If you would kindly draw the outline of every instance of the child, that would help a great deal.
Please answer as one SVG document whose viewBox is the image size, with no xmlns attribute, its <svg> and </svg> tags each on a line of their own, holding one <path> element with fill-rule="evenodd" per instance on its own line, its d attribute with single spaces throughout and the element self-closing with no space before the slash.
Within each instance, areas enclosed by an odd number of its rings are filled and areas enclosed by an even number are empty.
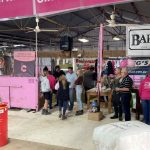
<svg viewBox="0 0 150 150">
<path fill-rule="evenodd" d="M 59 80 L 56 85 L 55 88 L 57 91 L 58 97 L 59 113 L 59 118 L 63 118 L 61 119 L 63 120 L 67 119 L 66 115 L 67 105 L 68 107 L 69 95 L 69 82 L 67 82 L 67 80 L 65 76 L 65 75 L 62 74 L 59 79 Z"/>
<path fill-rule="evenodd" d="M 41 84 L 41 91 L 43 94 L 43 96 L 45 100 L 44 106 L 42 112 L 43 115 L 48 115 L 49 114 L 48 110 L 48 106 L 50 97 L 50 93 L 51 89 L 50 90 L 50 85 L 49 81 L 47 77 L 47 71 L 45 67 L 43 70 L 43 74 L 40 78 Z"/>
</svg>

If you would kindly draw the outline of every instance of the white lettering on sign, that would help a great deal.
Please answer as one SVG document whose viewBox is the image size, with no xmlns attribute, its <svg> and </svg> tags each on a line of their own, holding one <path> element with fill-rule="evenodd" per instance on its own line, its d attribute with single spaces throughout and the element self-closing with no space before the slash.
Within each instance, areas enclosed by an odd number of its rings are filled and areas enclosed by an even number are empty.
<svg viewBox="0 0 150 150">
<path fill-rule="evenodd" d="M 12 2 L 16 0 L 0 0 L 0 3 Z"/>
<path fill-rule="evenodd" d="M 38 3 L 44 3 L 49 2 L 53 2 L 55 0 L 37 0 Z"/>
</svg>

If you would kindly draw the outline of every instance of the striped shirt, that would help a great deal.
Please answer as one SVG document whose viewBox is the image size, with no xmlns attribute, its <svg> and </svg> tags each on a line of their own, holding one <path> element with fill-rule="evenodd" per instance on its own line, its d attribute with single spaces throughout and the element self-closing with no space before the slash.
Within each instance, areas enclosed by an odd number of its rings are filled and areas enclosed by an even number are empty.
<svg viewBox="0 0 150 150">
<path fill-rule="evenodd" d="M 131 90 L 133 85 L 133 81 L 128 75 L 124 78 L 123 78 L 120 84 L 120 88 L 129 88 L 129 90 Z M 120 93 L 129 93 L 132 91 L 120 91 Z"/>
</svg>

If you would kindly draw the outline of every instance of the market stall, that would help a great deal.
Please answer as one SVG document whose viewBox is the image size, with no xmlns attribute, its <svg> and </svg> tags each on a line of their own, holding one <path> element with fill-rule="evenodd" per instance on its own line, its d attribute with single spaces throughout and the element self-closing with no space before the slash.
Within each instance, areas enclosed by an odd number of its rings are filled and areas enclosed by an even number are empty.
<svg viewBox="0 0 150 150">
<path fill-rule="evenodd" d="M 36 41 L 35 45 L 36 45 L 34 53 L 34 61 L 31 63 L 34 63 L 34 74 L 30 74 L 30 76 L 27 72 L 27 67 L 29 64 L 24 65 L 22 62 L 19 68 L 17 68 L 18 64 L 18 62 L 14 60 L 14 66 L 12 74 L 7 74 L 0 77 L 0 96 L 2 100 L 3 101 L 8 102 L 10 108 L 11 107 L 27 108 L 34 109 L 38 109 L 38 61 L 37 57 L 38 47 L 38 32 L 40 31 L 35 28 L 35 37 Z M 3 21 L 11 19 L 16 19 L 35 16 L 41 16 L 55 14 L 60 13 L 66 11 L 64 12 L 72 11 L 80 9 L 84 9 L 92 7 L 100 6 L 118 3 L 123 3 L 131 1 L 132 0 L 105 0 L 101 1 L 97 0 L 87 0 L 83 1 L 79 0 L 73 2 L 69 0 L 55 0 L 51 1 L 47 0 L 28 0 L 24 1 L 16 0 L 15 1 L 11 0 L 5 0 L 0 2 L 0 20 Z M 101 67 L 100 65 L 102 61 L 102 52 L 103 48 L 102 43 L 103 37 L 102 39 L 103 33 L 103 27 L 101 24 L 100 33 L 100 48 L 98 52 L 99 62 L 98 66 L 99 70 L 99 74 L 101 74 Z M 20 73 L 16 75 L 16 68 L 21 71 L 20 72 Z M 38 28 L 38 22 L 36 18 L 36 22 Z M 11 55 L 15 56 L 13 52 L 13 54 Z"/>
</svg>

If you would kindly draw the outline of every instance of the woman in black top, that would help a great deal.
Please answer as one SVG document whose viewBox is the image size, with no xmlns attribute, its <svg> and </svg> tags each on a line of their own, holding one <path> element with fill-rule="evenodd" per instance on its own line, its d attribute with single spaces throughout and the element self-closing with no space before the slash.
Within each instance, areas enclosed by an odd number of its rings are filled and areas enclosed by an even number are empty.
<svg viewBox="0 0 150 150">
<path fill-rule="evenodd" d="M 125 114 L 125 121 L 130 121 L 131 119 L 130 105 L 131 97 L 131 91 L 133 84 L 133 80 L 129 77 L 127 68 L 124 68 L 121 70 L 121 74 L 122 80 L 118 89 L 117 87 L 116 90 L 118 93 L 119 91 L 121 103 L 122 105 L 123 111 Z M 120 114 L 119 120 L 122 121 L 122 109 L 119 109 L 119 116 Z"/>
<path fill-rule="evenodd" d="M 69 98 L 69 82 L 67 82 L 65 75 L 62 74 L 59 79 L 59 80 L 56 85 L 55 88 L 57 91 L 58 97 L 59 113 L 59 118 L 63 118 L 61 119 L 63 120 L 67 118 L 66 116 L 66 112 L 68 104 Z"/>
<path fill-rule="evenodd" d="M 114 113 L 115 112 L 113 116 L 112 115 L 111 119 L 115 119 L 118 118 L 119 109 L 118 111 L 119 107 L 119 102 L 120 102 L 119 98 L 120 100 L 119 92 L 115 91 L 115 87 L 116 88 L 120 86 L 121 73 L 121 69 L 120 68 L 116 68 L 115 73 L 116 77 L 115 75 L 115 78 L 112 83 L 112 88 L 113 92 L 112 97 L 112 101 L 114 109 Z"/>
</svg>

